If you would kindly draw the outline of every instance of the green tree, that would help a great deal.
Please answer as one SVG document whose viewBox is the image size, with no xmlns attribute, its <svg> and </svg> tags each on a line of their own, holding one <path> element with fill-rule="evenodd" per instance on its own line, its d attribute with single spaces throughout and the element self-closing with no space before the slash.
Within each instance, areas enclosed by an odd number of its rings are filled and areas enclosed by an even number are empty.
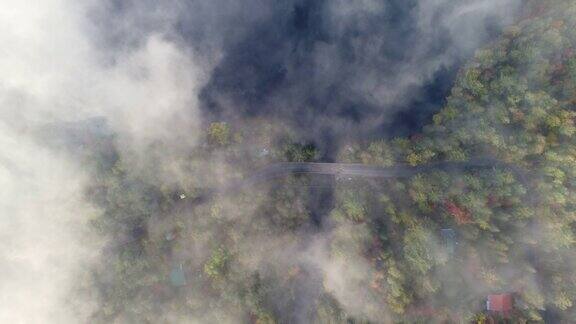
<svg viewBox="0 0 576 324">
<path fill-rule="evenodd" d="M 223 122 L 215 122 L 211 123 L 208 129 L 208 144 L 219 147 L 225 146 L 229 144 L 231 136 L 230 129 L 227 123 Z"/>
<path fill-rule="evenodd" d="M 227 250 L 222 247 L 220 247 L 213 251 L 211 256 L 204 266 L 204 273 L 214 280 L 222 280 L 228 271 L 230 259 L 230 255 Z"/>
</svg>

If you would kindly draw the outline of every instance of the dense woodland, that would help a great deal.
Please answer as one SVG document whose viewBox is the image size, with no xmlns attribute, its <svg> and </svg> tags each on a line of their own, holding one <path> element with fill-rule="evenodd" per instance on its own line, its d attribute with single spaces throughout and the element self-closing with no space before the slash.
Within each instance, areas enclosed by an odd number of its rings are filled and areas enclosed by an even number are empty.
<svg viewBox="0 0 576 324">
<path fill-rule="evenodd" d="M 272 121 L 214 122 L 207 126 L 193 151 L 174 154 L 173 162 L 182 176 L 166 180 L 164 158 L 153 153 L 168 142 L 151 145 L 149 157 L 136 168 L 113 148 L 114 134 L 93 141 L 85 153 L 92 165 L 94 180 L 86 195 L 105 211 L 93 221 L 94 229 L 110 239 L 102 254 L 102 264 L 88 275 L 84 286 L 97 286 L 100 305 L 93 322 L 146 323 L 196 322 L 203 323 L 450 323 L 498 321 L 520 323 L 542 323 L 545 316 L 576 319 L 576 260 L 575 256 L 576 182 L 576 2 L 534 1 L 514 26 L 509 26 L 497 40 L 478 51 L 474 59 L 461 70 L 445 106 L 421 132 L 408 138 L 384 139 L 368 143 L 350 143 L 340 150 L 338 161 L 386 166 L 419 165 L 441 161 L 465 161 L 477 158 L 493 158 L 518 166 L 526 177 L 498 168 L 458 173 L 436 171 L 405 179 L 370 179 L 338 177 L 334 180 L 307 176 L 291 176 L 204 201 L 194 200 L 206 190 L 242 177 L 270 163 L 280 161 L 316 161 L 320 155 L 312 144 L 305 143 L 283 123 Z M 508 319 L 485 311 L 484 302 L 487 295 L 502 292 L 515 293 L 515 307 Z M 318 196 L 327 195 L 328 210 L 318 212 Z"/>
</svg>

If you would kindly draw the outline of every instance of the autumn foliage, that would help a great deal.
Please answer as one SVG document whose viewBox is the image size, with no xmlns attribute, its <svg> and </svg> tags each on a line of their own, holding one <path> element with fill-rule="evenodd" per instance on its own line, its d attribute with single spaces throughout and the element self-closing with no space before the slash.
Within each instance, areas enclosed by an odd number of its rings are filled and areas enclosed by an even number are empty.
<svg viewBox="0 0 576 324">
<path fill-rule="evenodd" d="M 472 223 L 472 219 L 470 213 L 466 210 L 455 203 L 451 201 L 447 201 L 443 204 L 448 213 L 454 217 L 456 221 L 459 225 Z"/>
</svg>

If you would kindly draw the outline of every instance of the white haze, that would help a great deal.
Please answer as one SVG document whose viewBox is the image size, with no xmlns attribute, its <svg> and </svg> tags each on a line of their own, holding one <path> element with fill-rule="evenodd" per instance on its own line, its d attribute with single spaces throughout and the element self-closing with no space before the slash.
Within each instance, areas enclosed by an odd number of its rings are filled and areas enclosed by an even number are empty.
<svg viewBox="0 0 576 324">
<path fill-rule="evenodd" d="M 3 0 L 0 5 L 0 117 L 0 323 L 86 323 L 94 301 L 82 300 L 72 294 L 81 280 L 78 276 L 95 260 L 101 240 L 89 235 L 88 221 L 100 212 L 83 198 L 83 187 L 87 181 L 87 172 L 73 158 L 46 147 L 33 134 L 44 125 L 79 120 L 95 116 L 104 116 L 114 130 L 121 130 L 119 141 L 126 151 L 134 154 L 151 142 L 160 140 L 180 143 L 175 147 L 194 145 L 196 121 L 195 110 L 195 91 L 201 84 L 203 72 L 188 53 L 159 33 L 152 33 L 144 38 L 140 45 L 128 51 L 112 53 L 113 64 L 106 60 L 111 55 L 94 45 L 91 40 L 88 14 L 97 1 L 51 0 Z"/>
</svg>

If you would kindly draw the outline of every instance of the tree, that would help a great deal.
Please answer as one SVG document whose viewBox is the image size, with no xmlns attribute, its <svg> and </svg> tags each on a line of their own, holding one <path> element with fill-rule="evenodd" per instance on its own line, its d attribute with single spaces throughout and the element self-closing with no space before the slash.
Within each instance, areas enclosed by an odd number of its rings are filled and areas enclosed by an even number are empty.
<svg viewBox="0 0 576 324">
<path fill-rule="evenodd" d="M 422 228 L 416 227 L 407 231 L 404 236 L 404 257 L 414 271 L 423 275 L 424 274 L 431 270 L 435 262 L 433 254 L 431 250 L 432 244 L 430 235 Z"/>
<path fill-rule="evenodd" d="M 230 136 L 231 136 L 229 127 L 227 123 L 221 122 L 215 122 L 211 123 L 208 129 L 208 143 L 213 146 L 220 147 L 227 146 L 230 142 Z"/>
<path fill-rule="evenodd" d="M 209 260 L 205 263 L 204 270 L 205 274 L 209 276 L 212 280 L 219 280 L 223 279 L 227 272 L 230 260 L 230 254 L 223 247 L 219 247 L 213 252 Z"/>
<path fill-rule="evenodd" d="M 285 146 L 284 151 L 284 155 L 287 160 L 291 162 L 309 162 L 314 161 L 317 157 L 318 152 L 315 146 L 312 144 L 290 143 Z"/>
</svg>

